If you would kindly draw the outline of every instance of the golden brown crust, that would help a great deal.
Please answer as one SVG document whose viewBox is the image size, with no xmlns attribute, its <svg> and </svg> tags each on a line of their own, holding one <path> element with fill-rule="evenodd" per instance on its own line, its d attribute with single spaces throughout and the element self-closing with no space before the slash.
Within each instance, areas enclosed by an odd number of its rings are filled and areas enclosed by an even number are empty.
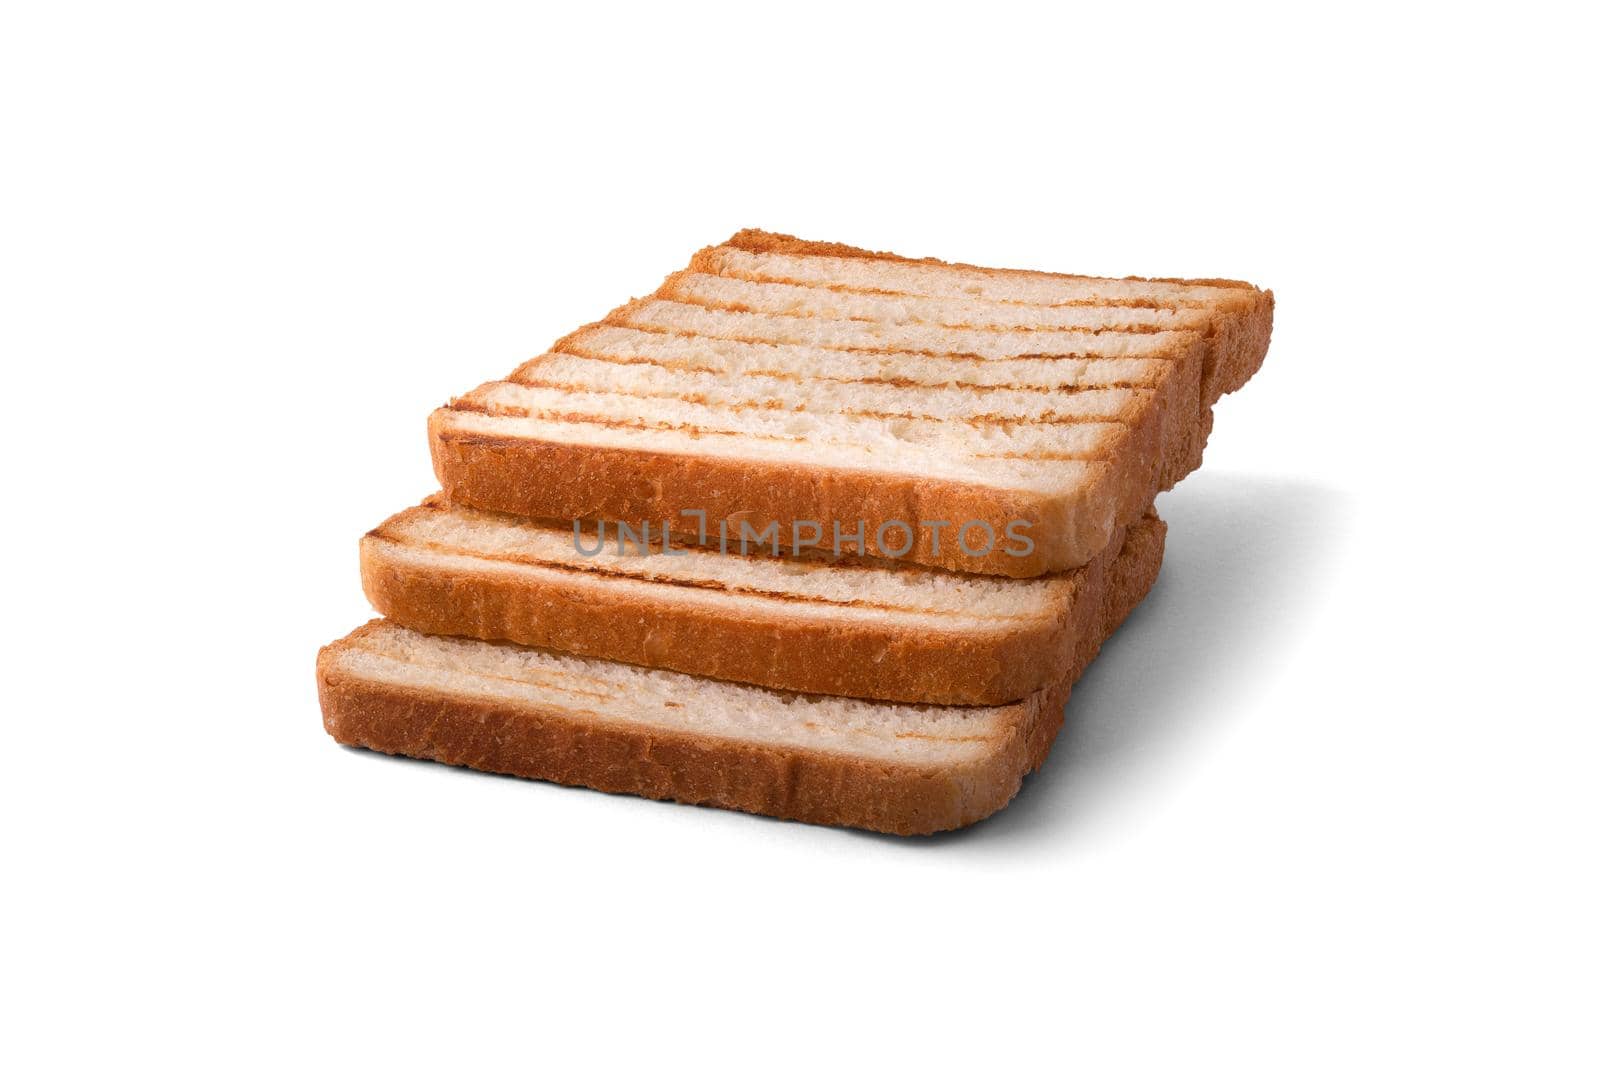
<svg viewBox="0 0 1600 1066">
<path fill-rule="evenodd" d="M 1273 295 L 1242 283 L 1227 283 L 1240 290 L 1238 299 L 1174 363 L 1154 397 L 1127 421 L 1128 432 L 1096 477 L 1067 498 L 926 477 L 748 459 L 493 437 L 450 429 L 445 407 L 430 419 L 430 444 L 435 471 L 451 502 L 465 506 L 544 518 L 603 517 L 632 523 L 678 519 L 684 509 L 704 510 L 712 523 L 733 516 L 745 517 L 758 530 L 773 520 L 786 533 L 796 521 L 840 522 L 847 533 L 863 520 L 869 533 L 886 520 L 906 521 L 919 532 L 906 561 L 958 571 L 1029 578 L 1085 565 L 1108 545 L 1113 531 L 1136 519 L 1159 493 L 1199 467 L 1215 400 L 1243 385 L 1264 360 L 1272 324 Z M 1026 522 L 1035 546 L 1030 555 L 1014 556 L 998 550 L 979 556 L 965 554 L 944 534 L 934 552 L 935 530 L 920 527 L 921 521 L 982 521 L 1001 534 L 1012 521 Z M 725 243 L 747 250 L 938 263 L 745 229 Z M 623 316 L 635 300 L 607 318 Z"/>
<path fill-rule="evenodd" d="M 1212 327 L 1206 377 L 1202 387 L 1208 408 L 1221 396 L 1238 390 L 1258 371 L 1264 361 L 1270 342 L 1275 304 L 1274 294 L 1269 290 L 1257 292 L 1247 308 L 1224 313 Z"/>
<path fill-rule="evenodd" d="M 566 785 L 750 812 L 813 823 L 852 826 L 908 836 L 967 825 L 1004 805 L 1010 797 L 997 795 L 999 775 L 968 776 L 955 769 L 928 771 L 885 764 L 865 764 L 845 757 L 610 724 L 584 728 L 567 719 L 544 717 L 500 702 L 421 691 L 402 691 L 374 682 L 319 671 L 319 690 L 327 731 L 341 744 Z M 1016 712 L 1014 749 L 1004 761 L 1023 762 L 1022 713 Z"/>
<path fill-rule="evenodd" d="M 1096 542 L 1102 550 L 1118 523 L 1118 509 L 1089 509 L 1108 498 L 1131 518 L 1155 495 L 1139 488 L 1142 456 L 1132 449 L 1102 469 L 1103 493 L 1089 493 L 1065 503 L 1037 493 L 996 493 L 985 486 L 913 477 L 889 478 L 875 471 L 815 467 L 697 454 L 685 455 L 459 433 L 442 425 L 447 412 L 441 409 L 430 418 L 430 445 L 435 470 L 451 504 L 536 517 L 684 524 L 684 509 L 704 510 L 711 528 L 733 515 L 760 531 L 776 520 L 786 544 L 795 521 L 839 522 L 844 536 L 851 536 L 863 522 L 868 541 L 885 522 L 903 521 L 918 533 L 903 561 L 971 572 L 1030 577 L 1083 565 L 1093 554 L 1072 563 L 1079 542 Z M 966 521 L 982 521 L 995 531 L 997 545 L 987 556 L 968 557 L 952 545 L 953 530 Z M 1027 522 L 1030 537 L 1041 528 L 1059 531 L 1056 541 L 1041 541 L 1030 556 L 1010 556 L 1003 551 L 1006 527 L 1013 521 Z M 920 524 L 925 520 L 950 522 L 941 529 Z"/>
<path fill-rule="evenodd" d="M 454 569 L 389 549 L 381 527 L 361 541 L 361 568 L 364 590 L 375 609 L 394 622 L 424 633 L 503 641 L 772 688 L 895 702 L 992 706 L 1012 702 L 1069 676 L 1079 635 L 1096 624 L 1110 565 L 1123 545 L 1121 530 L 1106 551 L 1075 573 L 1059 614 L 959 631 L 928 627 L 913 611 L 900 620 L 863 621 L 795 612 L 739 609 L 740 597 L 724 596 L 725 610 L 654 594 L 650 584 L 604 577 L 577 585 L 566 572 L 529 566 L 516 575 L 470 568 Z"/>
<path fill-rule="evenodd" d="M 1017 704 L 985 713 L 1001 716 L 1003 738 L 984 758 L 968 764 L 922 768 L 817 751 L 783 748 L 541 712 L 525 705 L 396 687 L 341 674 L 336 665 L 341 641 L 324 648 L 318 659 L 318 683 L 326 730 L 340 743 L 501 773 L 685 803 L 709 805 L 796 820 L 907 835 L 925 834 L 970 825 L 1007 805 L 1024 776 L 1041 765 L 1062 723 L 1062 708 L 1071 686 L 1105 639 L 1147 593 L 1159 570 L 1165 527 L 1157 519 L 1132 528 L 1102 590 L 1096 625 L 1086 626 L 1077 643 L 1070 678 Z"/>
</svg>

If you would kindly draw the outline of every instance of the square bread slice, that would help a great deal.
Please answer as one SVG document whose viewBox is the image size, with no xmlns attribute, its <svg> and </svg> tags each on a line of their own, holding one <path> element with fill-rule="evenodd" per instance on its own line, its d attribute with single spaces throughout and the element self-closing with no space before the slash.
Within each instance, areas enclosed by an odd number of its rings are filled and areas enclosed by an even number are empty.
<svg viewBox="0 0 1600 1066">
<path fill-rule="evenodd" d="M 429 419 L 435 472 L 452 503 L 533 517 L 683 524 L 690 511 L 712 526 L 799 543 L 815 537 L 830 548 L 960 571 L 1030 577 L 1086 565 L 1164 489 L 1198 466 L 1217 397 L 1244 384 L 1264 359 L 1272 325 L 1273 295 L 1241 282 L 1092 278 L 917 260 L 750 230 L 699 253 L 650 297 L 630 302 L 499 380 L 456 399 Z"/>
<path fill-rule="evenodd" d="M 341 744 L 570 785 L 740 810 L 790 819 L 909 835 L 958 828 L 985 818 L 1008 804 L 1026 774 L 1041 766 L 1060 727 L 1071 684 L 1156 580 L 1164 543 L 1164 525 L 1152 517 L 1132 525 L 1101 589 L 1095 619 L 1078 636 L 1068 677 L 1015 703 L 981 708 L 892 703 L 790 693 L 499 643 L 421 634 L 388 621 L 373 621 L 320 651 L 317 672 L 325 728 Z"/>
<path fill-rule="evenodd" d="M 392 621 L 421 632 L 510 642 L 773 688 L 901 702 L 974 705 L 1006 704 L 1067 678 L 1074 665 L 1079 635 L 1097 625 L 1108 571 L 1122 545 L 1123 530 L 1089 564 L 1062 574 L 1026 579 L 955 573 L 867 557 L 774 556 L 772 546 L 681 549 L 627 542 L 601 530 L 451 506 L 439 496 L 392 517 L 362 538 L 362 582 L 372 606 Z M 1160 525 L 1152 510 L 1144 521 Z"/>
</svg>

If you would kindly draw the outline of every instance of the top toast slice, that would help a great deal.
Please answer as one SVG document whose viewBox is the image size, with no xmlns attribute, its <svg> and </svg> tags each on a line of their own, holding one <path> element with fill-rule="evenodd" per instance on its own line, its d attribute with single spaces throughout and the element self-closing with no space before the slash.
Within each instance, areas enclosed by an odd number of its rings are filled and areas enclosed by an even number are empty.
<svg viewBox="0 0 1600 1066">
<path fill-rule="evenodd" d="M 804 543 L 970 572 L 1032 577 L 1086 564 L 1162 490 L 1198 466 L 1216 398 L 1247 381 L 1264 358 L 1272 324 L 1273 294 L 1240 282 L 1093 278 L 918 260 L 749 230 L 699 253 L 655 292 L 556 342 L 552 350 L 441 408 L 429 420 L 435 470 L 452 503 L 544 518 L 692 524 Z"/>
</svg>

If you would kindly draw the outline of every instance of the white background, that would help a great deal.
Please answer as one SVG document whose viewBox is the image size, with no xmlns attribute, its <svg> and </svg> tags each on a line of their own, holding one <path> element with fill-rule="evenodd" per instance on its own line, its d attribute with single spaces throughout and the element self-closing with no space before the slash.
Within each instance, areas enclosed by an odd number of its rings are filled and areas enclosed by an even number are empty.
<svg viewBox="0 0 1600 1066">
<path fill-rule="evenodd" d="M 456 1061 L 491 1053 L 550 1061 L 940 1059 L 989 1062 L 1037 1052 L 1080 1061 L 1597 1061 L 1597 979 L 1593 513 L 1596 243 L 1592 32 L 1543 8 L 1143 5 L 1132 11 L 806 4 L 603 11 L 533 4 L 18 4 L 0 16 L 0 337 L 6 405 L 4 1028 L 11 1061 L 321 1057 Z M 982 263 L 1098 273 L 1241 277 L 1276 289 L 1278 326 L 1264 371 L 1220 406 L 1204 468 L 1157 503 L 1172 529 L 1162 581 L 1074 693 L 1063 740 L 1009 810 L 973 830 L 916 843 L 502 779 L 343 750 L 322 734 L 311 670 L 316 648 L 370 615 L 356 581 L 356 538 L 431 489 L 423 422 L 432 407 L 529 357 L 743 226 Z"/>
</svg>

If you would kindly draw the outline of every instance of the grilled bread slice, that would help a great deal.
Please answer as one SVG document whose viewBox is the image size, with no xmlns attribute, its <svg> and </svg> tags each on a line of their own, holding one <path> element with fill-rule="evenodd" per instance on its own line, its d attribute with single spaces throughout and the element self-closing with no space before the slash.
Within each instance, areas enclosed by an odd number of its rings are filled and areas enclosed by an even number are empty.
<svg viewBox="0 0 1600 1066">
<path fill-rule="evenodd" d="M 1030 577 L 1085 565 L 1109 545 L 1116 530 L 1142 515 L 1154 496 L 1198 466 L 1217 397 L 1242 385 L 1262 363 L 1270 336 L 1273 295 L 1240 282 L 1097 279 L 916 260 L 747 230 L 703 251 L 648 298 L 632 301 L 520 367 L 506 380 L 486 384 L 433 413 L 430 438 L 436 473 L 453 503 L 556 520 L 577 517 L 660 522 L 693 510 L 796 541 L 805 522 L 820 525 L 832 547 L 876 556 L 902 553 L 901 541 L 874 536 L 897 521 L 911 528 L 903 559 L 960 571 Z"/>
<path fill-rule="evenodd" d="M 427 633 L 499 640 L 775 688 L 901 702 L 990 705 L 1008 703 L 1068 677 L 1075 662 L 1078 635 L 1096 625 L 1109 565 L 1121 548 L 1122 532 L 1089 565 L 1061 574 L 1027 580 L 960 574 L 861 557 L 834 558 L 829 554 L 774 557 L 771 547 L 690 547 L 677 554 L 625 541 L 604 531 L 450 506 L 437 497 L 388 519 L 361 541 L 362 582 L 373 607 L 394 622 Z"/>
<path fill-rule="evenodd" d="M 1094 622 L 1079 634 L 1069 677 L 1010 705 L 980 708 L 898 704 L 795 694 L 496 643 L 420 634 L 387 621 L 373 621 L 320 652 L 317 673 L 325 727 L 342 744 L 570 785 L 898 834 L 924 834 L 969 825 L 1006 806 L 1026 774 L 1041 765 L 1061 725 L 1069 687 L 1109 635 L 1150 589 L 1160 566 L 1164 529 L 1152 518 L 1132 526 L 1101 590 Z"/>
</svg>

